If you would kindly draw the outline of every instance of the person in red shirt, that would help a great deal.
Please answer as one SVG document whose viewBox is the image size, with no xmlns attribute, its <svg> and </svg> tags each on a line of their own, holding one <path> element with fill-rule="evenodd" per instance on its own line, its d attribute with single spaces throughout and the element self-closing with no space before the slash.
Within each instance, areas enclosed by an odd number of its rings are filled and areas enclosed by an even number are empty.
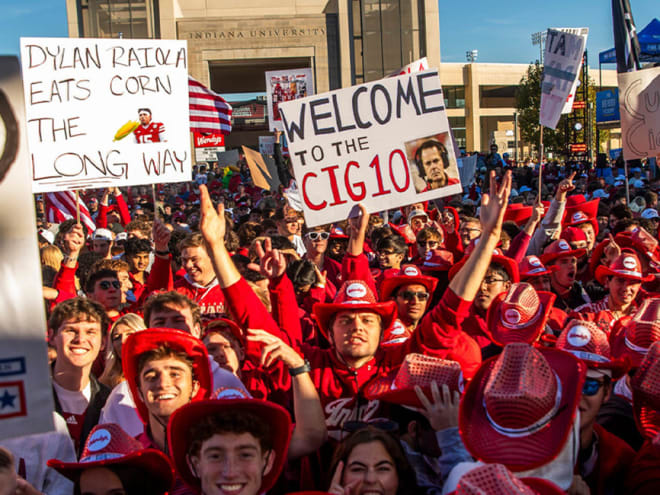
<svg viewBox="0 0 660 495">
<path fill-rule="evenodd" d="M 148 108 L 140 108 L 138 111 L 138 116 L 140 124 L 133 132 L 136 143 L 144 144 L 142 143 L 166 142 L 165 127 L 163 123 L 156 122 L 152 122 L 152 111 Z"/>
</svg>

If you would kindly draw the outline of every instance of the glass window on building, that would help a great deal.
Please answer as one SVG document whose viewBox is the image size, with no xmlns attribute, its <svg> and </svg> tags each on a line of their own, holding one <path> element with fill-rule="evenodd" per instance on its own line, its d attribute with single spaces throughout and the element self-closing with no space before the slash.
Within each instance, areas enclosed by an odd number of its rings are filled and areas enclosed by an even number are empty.
<svg viewBox="0 0 660 495">
<path fill-rule="evenodd" d="M 80 31 L 80 37 L 109 38 L 136 38 L 147 39 L 160 37 L 159 25 L 158 0 L 78 0 L 78 8 Z"/>
<path fill-rule="evenodd" d="M 466 126 L 465 117 L 448 117 L 450 127 L 451 127 L 457 146 L 462 150 L 466 150 Z"/>
<path fill-rule="evenodd" d="M 443 87 L 445 106 L 447 108 L 465 108 L 465 90 L 464 86 L 447 86 Z"/>
<path fill-rule="evenodd" d="M 350 5 L 353 78 L 355 83 L 377 80 L 397 70 L 415 60 L 425 56 L 424 0 L 351 0 Z"/>
</svg>

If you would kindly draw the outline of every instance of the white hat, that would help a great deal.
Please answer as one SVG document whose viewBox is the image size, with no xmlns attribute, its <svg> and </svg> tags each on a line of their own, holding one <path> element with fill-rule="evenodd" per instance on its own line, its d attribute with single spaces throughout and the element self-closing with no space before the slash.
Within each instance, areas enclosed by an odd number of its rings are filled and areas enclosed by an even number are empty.
<svg viewBox="0 0 660 495">
<path fill-rule="evenodd" d="M 408 215 L 407 221 L 410 223 L 412 219 L 416 218 L 417 217 L 424 217 L 428 220 L 428 214 L 423 210 L 417 209 L 413 209 Z"/>
<path fill-rule="evenodd" d="M 53 244 L 55 239 L 55 235 L 51 231 L 44 229 L 39 229 L 38 233 L 40 236 L 51 244 Z"/>
<path fill-rule="evenodd" d="M 94 240 L 104 240 L 111 241 L 113 240 L 113 236 L 111 231 L 105 228 L 99 228 L 94 231 L 92 238 Z"/>
<path fill-rule="evenodd" d="M 657 210 L 653 208 L 647 208 L 641 213 L 641 217 L 647 219 L 660 218 L 660 215 L 659 215 Z"/>
<path fill-rule="evenodd" d="M 117 234 L 115 240 L 118 241 L 125 241 L 128 239 L 128 235 L 127 232 L 121 232 Z"/>
</svg>

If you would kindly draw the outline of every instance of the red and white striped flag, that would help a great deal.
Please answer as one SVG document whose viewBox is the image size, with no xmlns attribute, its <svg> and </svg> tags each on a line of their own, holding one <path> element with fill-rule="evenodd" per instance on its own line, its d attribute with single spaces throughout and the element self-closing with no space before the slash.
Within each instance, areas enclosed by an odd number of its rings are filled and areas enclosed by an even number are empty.
<svg viewBox="0 0 660 495">
<path fill-rule="evenodd" d="M 221 96 L 210 90 L 193 78 L 189 76 L 189 100 L 190 126 L 191 132 L 208 133 L 221 133 L 227 136 L 231 131 L 231 122 L 232 108 L 230 104 L 224 100 Z"/>
<path fill-rule="evenodd" d="M 44 195 L 47 222 L 51 223 L 61 223 L 68 219 L 76 219 L 76 197 L 73 191 L 62 191 L 58 192 L 51 192 Z M 96 230 L 96 226 L 91 216 L 89 211 L 83 201 L 79 197 L 78 201 L 80 212 L 80 222 L 86 226 L 87 230 L 91 233 Z"/>
</svg>

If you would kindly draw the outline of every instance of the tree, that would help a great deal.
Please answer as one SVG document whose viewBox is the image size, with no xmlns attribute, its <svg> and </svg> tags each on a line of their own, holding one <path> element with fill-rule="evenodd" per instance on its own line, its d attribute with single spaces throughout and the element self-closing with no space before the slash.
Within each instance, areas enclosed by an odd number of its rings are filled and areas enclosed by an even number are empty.
<svg viewBox="0 0 660 495">
<path fill-rule="evenodd" d="M 516 95 L 516 105 L 521 136 L 522 140 L 532 145 L 533 149 L 538 151 L 539 141 L 539 116 L 541 95 L 540 88 L 540 80 L 544 69 L 538 62 L 529 66 L 527 72 L 520 81 Z M 567 126 L 567 116 L 562 114 L 555 130 L 544 128 L 544 147 L 546 152 L 552 152 L 556 154 L 567 154 L 566 146 L 568 142 L 566 134 Z M 588 98 L 590 106 L 591 136 L 591 147 L 596 154 L 596 131 L 595 112 L 596 90 L 593 80 L 589 77 Z M 569 131 L 569 138 L 578 142 L 586 142 L 586 128 L 578 132 Z M 578 90 L 575 101 L 583 101 L 583 92 Z M 584 80 L 584 71 L 580 71 L 580 78 L 581 85 Z M 587 110 L 572 110 L 580 115 Z M 601 130 L 601 143 L 606 139 Z"/>
</svg>

